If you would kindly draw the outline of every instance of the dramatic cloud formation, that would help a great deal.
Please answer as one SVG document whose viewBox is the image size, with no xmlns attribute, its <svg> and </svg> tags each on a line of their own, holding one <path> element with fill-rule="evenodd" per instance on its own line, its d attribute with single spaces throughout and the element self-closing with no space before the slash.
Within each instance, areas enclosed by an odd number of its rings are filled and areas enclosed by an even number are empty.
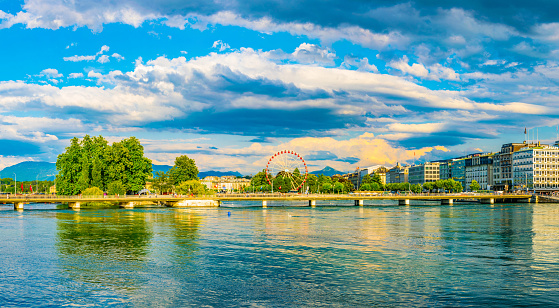
<svg viewBox="0 0 559 308">
<path fill-rule="evenodd" d="M 172 163 L 176 155 L 185 154 L 195 157 L 202 170 L 221 169 L 255 173 L 262 168 L 269 154 L 286 147 L 307 155 L 316 170 L 328 165 L 344 171 L 375 164 L 411 163 L 414 159 L 435 159 L 462 155 L 480 148 L 496 151 L 502 143 L 522 141 L 524 128 L 537 128 L 544 141 L 553 141 L 559 123 L 557 101 L 559 90 L 559 24 L 555 20 L 559 5 L 544 1 L 525 3 L 517 0 L 504 5 L 486 2 L 410 1 L 328 2 L 309 0 L 294 2 L 220 1 L 96 1 L 28 0 L 19 5 L 0 4 L 0 25 L 9 49 L 1 50 L 4 59 L 10 59 L 0 74 L 0 141 L 14 151 L 0 154 L 0 167 L 24 160 L 54 160 L 71 137 L 97 133 L 116 140 L 133 135 L 143 139 L 149 157 L 160 163 Z"/>
</svg>

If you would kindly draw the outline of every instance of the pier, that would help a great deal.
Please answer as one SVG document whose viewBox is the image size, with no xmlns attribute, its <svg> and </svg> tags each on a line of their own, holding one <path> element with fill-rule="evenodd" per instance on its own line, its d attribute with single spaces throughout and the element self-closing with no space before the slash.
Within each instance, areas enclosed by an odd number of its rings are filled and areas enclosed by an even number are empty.
<svg viewBox="0 0 559 308">
<path fill-rule="evenodd" d="M 389 194 L 378 195 L 364 194 L 273 194 L 221 194 L 201 196 L 155 195 L 137 196 L 139 195 L 117 196 L 63 196 L 41 195 L 6 195 L 0 196 L 0 204 L 13 204 L 15 210 L 23 210 L 25 205 L 31 203 L 66 203 L 70 209 L 80 209 L 83 203 L 108 203 L 123 208 L 130 209 L 142 204 L 156 204 L 171 207 L 217 207 L 227 201 L 260 201 L 265 209 L 270 201 L 293 201 L 308 202 L 308 207 L 314 207 L 318 201 L 343 201 L 352 202 L 356 206 L 363 206 L 365 200 L 397 200 L 399 205 L 408 206 L 420 201 L 436 201 L 443 205 L 451 206 L 457 201 L 465 201 L 478 202 L 484 204 L 530 202 L 537 202 L 538 198 L 530 194 L 426 194 L 411 194 L 407 195 Z"/>
</svg>

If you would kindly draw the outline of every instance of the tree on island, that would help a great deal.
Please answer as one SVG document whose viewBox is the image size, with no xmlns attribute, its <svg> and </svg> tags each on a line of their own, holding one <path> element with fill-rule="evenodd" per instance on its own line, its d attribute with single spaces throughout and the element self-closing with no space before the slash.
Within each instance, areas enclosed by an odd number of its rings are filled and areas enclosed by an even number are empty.
<svg viewBox="0 0 559 308">
<path fill-rule="evenodd" d="M 131 137 L 110 145 L 102 136 L 92 137 L 86 135 L 81 141 L 75 137 L 71 141 L 65 152 L 59 155 L 55 166 L 59 172 L 55 180 L 58 195 L 76 195 L 91 187 L 97 187 L 103 190 L 109 190 L 109 183 L 113 190 L 119 193 L 136 192 L 144 188 L 147 179 L 151 176 L 152 168 L 151 160 L 144 156 L 143 147 L 137 138 Z"/>
</svg>

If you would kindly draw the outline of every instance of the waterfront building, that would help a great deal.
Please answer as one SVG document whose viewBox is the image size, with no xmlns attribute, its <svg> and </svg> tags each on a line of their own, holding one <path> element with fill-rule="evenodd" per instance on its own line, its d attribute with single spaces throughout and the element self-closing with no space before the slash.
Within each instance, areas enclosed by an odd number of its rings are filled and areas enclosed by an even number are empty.
<svg viewBox="0 0 559 308">
<path fill-rule="evenodd" d="M 386 182 L 387 184 L 396 183 L 404 183 L 408 182 L 409 168 L 409 166 L 402 166 L 397 163 L 397 165 L 390 169 L 386 172 Z"/>
<path fill-rule="evenodd" d="M 238 178 L 234 176 L 224 176 L 220 177 L 214 176 L 207 176 L 200 182 L 204 185 L 209 189 L 214 189 L 228 191 L 242 191 L 246 187 L 250 185 L 251 180 L 243 178 Z"/>
<path fill-rule="evenodd" d="M 559 190 L 559 147 L 546 145 L 534 147 L 527 146 L 513 153 L 513 184 L 515 189 L 521 189 L 532 190 L 536 192 L 546 192 Z"/>
<path fill-rule="evenodd" d="M 450 161 L 443 161 L 445 162 L 441 162 L 439 166 L 439 178 L 440 180 L 444 180 L 451 179 L 452 177 L 450 165 Z"/>
<path fill-rule="evenodd" d="M 411 166 L 409 169 L 409 184 L 423 184 L 427 182 L 434 182 L 440 179 L 439 173 L 440 171 L 440 163 L 436 162 L 427 162 L 423 164 Z"/>
<path fill-rule="evenodd" d="M 464 158 L 459 158 L 457 159 L 453 159 L 453 160 L 449 162 L 450 166 L 451 178 L 452 179 L 460 183 L 464 189 L 466 186 L 465 173 L 465 167 L 466 159 Z"/>
<path fill-rule="evenodd" d="M 525 147 L 534 147 L 538 144 L 523 142 L 525 143 L 511 143 L 503 144 L 499 153 L 496 153 L 493 158 L 493 166 L 494 190 L 501 191 L 508 191 L 513 189 L 513 153 Z"/>
<path fill-rule="evenodd" d="M 469 191 L 469 186 L 474 180 L 478 182 L 482 190 L 488 190 L 492 189 L 493 181 L 493 153 L 488 153 L 486 154 L 476 154 L 471 157 L 465 158 L 465 184 L 464 189 Z"/>
</svg>

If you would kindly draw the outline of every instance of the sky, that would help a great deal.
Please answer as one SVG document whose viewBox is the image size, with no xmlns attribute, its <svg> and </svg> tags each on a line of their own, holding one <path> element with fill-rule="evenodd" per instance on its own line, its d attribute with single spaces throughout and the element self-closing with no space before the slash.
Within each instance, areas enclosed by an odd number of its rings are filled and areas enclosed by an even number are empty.
<svg viewBox="0 0 559 308">
<path fill-rule="evenodd" d="M 176 156 L 187 155 L 195 160 L 200 170 L 238 171 L 248 175 L 262 170 L 271 156 L 281 150 L 297 151 L 306 161 L 311 171 L 330 166 L 344 172 L 379 164 L 387 166 L 457 157 L 473 152 L 497 152 L 504 143 L 525 141 L 525 127 L 530 139 L 552 144 L 557 139 L 559 79 L 559 6 L 555 1 L 486 1 L 302 0 L 296 1 L 158 0 L 0 0 L 0 169 L 24 161 L 55 162 L 74 136 L 101 135 L 111 142 L 134 136 L 141 140 L 146 156 L 156 164 L 172 165 Z"/>
</svg>

